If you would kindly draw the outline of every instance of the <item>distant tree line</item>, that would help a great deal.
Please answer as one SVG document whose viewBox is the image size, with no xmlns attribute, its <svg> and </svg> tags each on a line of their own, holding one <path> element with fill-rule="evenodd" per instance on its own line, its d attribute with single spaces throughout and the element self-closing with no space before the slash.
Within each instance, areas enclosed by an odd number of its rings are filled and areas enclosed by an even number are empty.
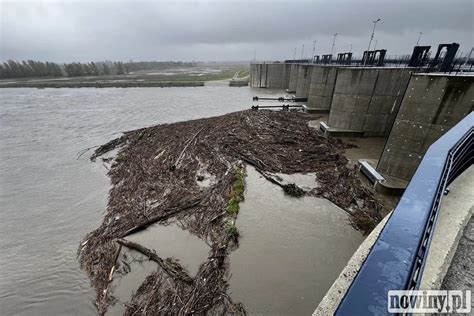
<svg viewBox="0 0 474 316">
<path fill-rule="evenodd" d="M 126 62 L 128 63 L 107 61 L 94 63 L 95 62 L 85 63 L 76 62 L 61 64 L 51 62 L 33 61 L 34 60 L 20 61 L 9 60 L 0 65 L 0 79 L 22 78 L 31 77 L 69 77 L 88 76 L 111 75 L 121 75 L 126 74 L 132 71 L 156 69 L 156 70 L 177 67 L 190 67 L 195 65 L 195 63 L 173 62 L 158 62 L 154 61 L 148 62 Z"/>
<path fill-rule="evenodd" d="M 124 64 L 124 65 L 129 71 L 150 70 L 156 70 L 173 68 L 178 67 L 191 67 L 196 66 L 196 62 L 184 62 L 162 61 L 153 61 L 135 62 L 131 61 L 129 62 Z"/>
</svg>

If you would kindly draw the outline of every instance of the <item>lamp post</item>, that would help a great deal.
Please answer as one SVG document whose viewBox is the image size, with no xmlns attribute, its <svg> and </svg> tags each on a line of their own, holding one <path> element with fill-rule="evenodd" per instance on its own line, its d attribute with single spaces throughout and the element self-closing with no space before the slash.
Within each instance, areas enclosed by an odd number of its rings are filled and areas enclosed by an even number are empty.
<svg viewBox="0 0 474 316">
<path fill-rule="evenodd" d="M 334 53 L 335 41 L 338 34 L 339 33 L 335 33 L 333 38 L 333 42 L 331 52 L 331 59 Z"/>
<path fill-rule="evenodd" d="M 365 67 L 368 56 L 368 52 L 370 51 L 370 47 L 373 39 L 374 38 L 375 30 L 377 23 L 382 19 L 378 18 L 377 20 L 371 22 L 375 23 L 374 24 L 371 36 L 369 42 L 368 48 L 367 51 L 366 58 L 364 58 L 364 62 L 363 67 L 364 65 Z"/>
<path fill-rule="evenodd" d="M 416 46 L 419 46 L 419 42 L 420 42 L 422 36 L 422 32 L 419 32 L 419 36 L 417 41 Z"/>
<path fill-rule="evenodd" d="M 312 59 L 312 61 L 313 65 L 314 63 L 315 50 L 316 42 L 317 42 L 316 39 L 313 43 Z"/>
<path fill-rule="evenodd" d="M 301 58 L 301 62 L 303 60 L 304 48 L 304 44 L 302 44 L 301 56 L 300 60 Z"/>
</svg>

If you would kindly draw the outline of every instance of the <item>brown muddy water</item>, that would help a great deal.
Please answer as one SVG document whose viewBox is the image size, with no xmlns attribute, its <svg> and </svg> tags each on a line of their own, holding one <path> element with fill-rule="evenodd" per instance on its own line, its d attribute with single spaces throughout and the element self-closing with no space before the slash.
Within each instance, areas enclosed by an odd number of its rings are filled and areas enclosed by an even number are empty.
<svg viewBox="0 0 474 316">
<path fill-rule="evenodd" d="M 77 153 L 85 148 L 105 143 L 124 131 L 157 124 L 212 116 L 249 108 L 254 95 L 281 95 L 281 91 L 257 90 L 248 87 L 232 88 L 223 83 L 211 83 L 205 87 L 188 88 L 62 89 L 1 89 L 0 94 L 0 253 L 0 267 L 0 315 L 97 315 L 94 305 L 94 293 L 84 272 L 79 269 L 76 252 L 80 240 L 101 222 L 106 207 L 109 184 L 105 168 L 99 163 L 89 163 L 89 152 L 78 159 Z M 253 169 L 248 169 L 246 201 L 242 203 L 237 225 L 242 235 L 240 247 L 230 256 L 231 274 L 229 291 L 234 300 L 242 302 L 250 313 L 308 314 L 312 311 L 363 238 L 360 234 L 349 225 L 346 213 L 325 200 L 310 198 L 297 199 L 286 197 L 280 189 L 260 178 Z M 154 226 L 142 233 L 129 238 L 157 251 L 162 256 L 175 257 L 193 273 L 207 255 L 208 247 L 205 242 L 191 235 L 173 223 L 168 226 Z M 113 288 L 117 297 L 124 302 L 155 266 L 130 250 L 126 258 L 132 272 L 114 280 Z M 123 307 L 119 302 L 111 309 L 109 314 L 119 314 Z M 308 176 L 300 176 L 298 181 L 311 182 Z"/>
<path fill-rule="evenodd" d="M 281 188 L 267 181 L 252 167 L 247 166 L 245 199 L 242 203 L 236 224 L 240 233 L 239 248 L 230 254 L 230 284 L 229 293 L 235 302 L 242 302 L 248 314 L 285 315 L 310 315 L 354 252 L 363 240 L 363 236 L 350 225 L 348 214 L 328 200 L 312 197 L 295 198 L 285 195 Z M 178 260 L 194 277 L 200 264 L 204 263 L 210 249 L 205 242 L 178 227 L 175 222 L 167 226 L 157 224 L 142 232 L 126 237 L 155 251 L 163 258 L 172 257 Z M 109 310 L 109 315 L 120 314 L 124 309 L 124 305 L 148 274 L 157 269 L 156 264 L 150 262 L 137 252 L 127 250 L 125 260 L 122 255 L 119 260 L 132 263 L 128 273 L 119 272 L 115 277 L 111 293 L 118 299 Z M 317 186 L 314 174 L 280 175 L 284 181 L 293 182 L 307 189 Z"/>
</svg>

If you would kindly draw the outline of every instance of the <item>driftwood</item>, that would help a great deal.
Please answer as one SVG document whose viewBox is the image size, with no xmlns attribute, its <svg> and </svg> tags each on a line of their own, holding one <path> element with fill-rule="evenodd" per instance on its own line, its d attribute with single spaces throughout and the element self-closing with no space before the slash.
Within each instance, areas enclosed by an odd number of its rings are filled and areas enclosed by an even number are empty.
<svg viewBox="0 0 474 316">
<path fill-rule="evenodd" d="M 188 141 L 178 157 L 176 161 L 172 166 L 171 169 L 174 170 L 179 167 L 179 164 L 183 157 L 186 150 L 189 146 L 196 138 L 202 131 L 205 128 L 203 127 L 195 134 L 194 134 L 192 138 Z"/>
<path fill-rule="evenodd" d="M 125 232 L 122 236 L 122 238 L 147 228 L 157 222 L 164 221 L 174 216 L 178 213 L 188 210 L 197 206 L 198 206 L 201 201 L 202 200 L 198 199 L 195 202 L 188 205 L 168 210 L 164 215 L 159 215 L 151 217 L 145 222 L 130 229 Z"/>
<path fill-rule="evenodd" d="M 379 213 L 380 205 L 371 192 L 362 190 L 356 171 L 349 168 L 347 159 L 341 154 L 347 145 L 336 139 L 327 139 L 318 131 L 307 124 L 313 117 L 304 113 L 248 110 L 204 119 L 160 125 L 127 132 L 122 136 L 98 148 L 92 156 L 92 160 L 114 149 L 121 148 L 108 173 L 112 186 L 104 219 L 99 227 L 84 237 L 84 243 L 78 249 L 81 266 L 88 274 L 96 291 L 99 313 L 107 309 L 108 302 L 106 289 L 109 282 L 109 274 L 115 263 L 116 241 L 153 224 L 168 221 L 178 221 L 181 227 L 204 241 L 210 246 L 212 255 L 203 263 L 191 284 L 180 281 L 175 282 L 161 269 L 149 276 L 144 284 L 134 294 L 129 312 L 156 314 L 176 314 L 190 312 L 215 314 L 232 313 L 240 305 L 224 297 L 228 287 L 227 277 L 229 273 L 228 256 L 238 245 L 228 227 L 236 218 L 228 209 L 234 187 L 234 174 L 242 161 L 252 166 L 268 180 L 294 195 L 302 195 L 301 191 L 295 186 L 282 184 L 275 173 L 291 174 L 313 172 L 321 185 L 305 194 L 325 197 L 342 208 L 351 211 L 351 217 L 357 227 L 369 231 L 370 223 L 380 221 Z M 203 173 L 213 179 L 209 185 L 203 187 L 197 179 Z"/>
<path fill-rule="evenodd" d="M 253 160 L 241 155 L 241 159 L 246 163 L 254 167 L 256 170 L 258 172 L 267 180 L 274 184 L 278 185 L 279 186 L 283 189 L 285 193 L 291 196 L 298 197 L 304 196 L 306 193 L 304 190 L 299 187 L 294 183 L 286 184 L 284 184 L 279 181 L 273 176 L 260 168 L 260 164 Z"/>
<path fill-rule="evenodd" d="M 113 279 L 114 272 L 116 271 L 117 267 L 117 261 L 121 251 L 122 245 L 119 244 L 115 254 L 113 262 L 115 262 L 114 263 L 108 275 L 108 283 L 104 291 L 103 300 L 106 300 L 109 288 L 109 286 Z M 98 306 L 101 315 L 103 315 L 105 314 L 105 310 L 100 310 L 100 306 Z M 101 303 L 104 304 L 105 304 L 105 302 Z"/>
<path fill-rule="evenodd" d="M 175 280 L 179 280 L 183 281 L 187 283 L 192 283 L 193 280 L 185 269 L 177 263 L 170 260 L 164 260 L 159 257 L 155 252 L 137 243 L 123 239 L 118 239 L 117 242 L 121 245 L 139 252 L 158 264 L 171 278 Z"/>
</svg>

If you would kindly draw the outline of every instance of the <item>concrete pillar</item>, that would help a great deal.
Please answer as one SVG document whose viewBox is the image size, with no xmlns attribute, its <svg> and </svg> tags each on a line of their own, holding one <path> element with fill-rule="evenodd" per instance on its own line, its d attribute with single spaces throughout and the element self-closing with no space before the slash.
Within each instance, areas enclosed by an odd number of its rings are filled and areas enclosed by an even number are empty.
<svg viewBox="0 0 474 316">
<path fill-rule="evenodd" d="M 282 88 L 284 89 L 288 89 L 289 87 L 290 78 L 291 70 L 291 66 L 293 65 L 285 63 L 284 65 L 283 76 Z"/>
<path fill-rule="evenodd" d="M 257 64 L 250 64 L 250 86 L 253 87 L 258 87 L 257 82 L 258 82 L 257 77 L 258 79 L 258 75 L 257 73 L 258 69 Z"/>
<path fill-rule="evenodd" d="M 280 89 L 284 89 L 288 88 L 290 76 L 291 65 L 282 63 L 261 63 L 257 64 L 250 64 L 250 83 L 252 87 L 265 88 Z"/>
<path fill-rule="evenodd" d="M 411 75 L 411 70 L 399 68 L 340 68 L 338 72 L 332 100 L 328 124 L 330 128 L 344 129 L 364 132 L 364 136 L 388 136 L 396 116 L 405 90 Z"/>
<path fill-rule="evenodd" d="M 284 85 L 285 77 L 285 70 L 286 64 L 282 63 L 274 63 L 272 64 L 267 64 L 267 75 L 266 77 L 267 81 L 266 86 L 267 88 L 280 89 L 284 89 L 285 83 Z"/>
<path fill-rule="evenodd" d="M 296 91 L 298 79 L 298 71 L 299 65 L 297 64 L 291 64 L 290 71 L 290 76 L 288 90 L 297 92 Z"/>
<path fill-rule="evenodd" d="M 338 67 L 334 66 L 312 65 L 311 76 L 307 106 L 309 111 L 327 111 L 329 112 L 331 105 L 335 84 L 337 76 L 337 71 Z"/>
<path fill-rule="evenodd" d="M 311 75 L 312 65 L 302 64 L 298 67 L 296 91 L 296 94 L 295 92 L 296 97 L 308 97 L 309 93 L 309 89 L 311 80 Z"/>
<path fill-rule="evenodd" d="M 474 76 L 462 75 L 430 74 L 414 74 L 411 79 L 405 94 L 397 116 L 376 170 L 383 174 L 406 180 L 410 180 L 429 146 L 448 130 L 457 123 L 474 109 Z"/>
<path fill-rule="evenodd" d="M 264 88 L 266 88 L 267 82 L 267 77 L 268 69 L 267 64 L 263 63 L 259 63 L 255 64 L 251 64 L 250 69 L 250 79 L 251 87 Z"/>
</svg>

